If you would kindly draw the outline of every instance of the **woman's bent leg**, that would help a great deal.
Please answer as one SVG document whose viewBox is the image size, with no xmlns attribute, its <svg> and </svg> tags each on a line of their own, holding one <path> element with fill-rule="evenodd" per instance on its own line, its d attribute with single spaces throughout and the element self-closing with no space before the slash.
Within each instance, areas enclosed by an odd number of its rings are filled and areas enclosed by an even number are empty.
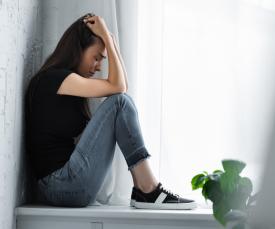
<svg viewBox="0 0 275 229">
<path fill-rule="evenodd" d="M 77 189 L 86 190 L 85 199 L 91 201 L 95 200 L 97 194 L 104 180 L 105 176 L 111 165 L 113 159 L 116 141 L 117 142 L 126 160 L 129 170 L 145 159 L 151 156 L 145 147 L 139 123 L 137 111 L 134 103 L 130 96 L 124 93 L 120 93 L 108 97 L 100 105 L 82 133 L 81 137 L 74 150 L 69 161 L 61 169 L 54 172 L 51 181 L 53 187 L 52 191 L 72 190 Z"/>
</svg>

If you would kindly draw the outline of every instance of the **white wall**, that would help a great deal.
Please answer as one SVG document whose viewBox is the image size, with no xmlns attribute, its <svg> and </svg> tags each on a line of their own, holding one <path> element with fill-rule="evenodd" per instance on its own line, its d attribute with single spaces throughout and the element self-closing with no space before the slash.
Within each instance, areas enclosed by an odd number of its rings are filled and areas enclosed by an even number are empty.
<svg viewBox="0 0 275 229">
<path fill-rule="evenodd" d="M 30 78 L 37 69 L 41 59 L 41 37 L 40 14 L 41 8 L 38 0 L 0 0 L 0 42 L 1 46 L 0 59 L 0 229 L 6 229 L 15 228 L 15 219 L 13 213 L 14 207 L 26 201 L 30 198 L 24 191 L 29 184 L 25 177 L 26 171 L 23 141 L 24 124 L 23 101 L 26 85 Z"/>
</svg>

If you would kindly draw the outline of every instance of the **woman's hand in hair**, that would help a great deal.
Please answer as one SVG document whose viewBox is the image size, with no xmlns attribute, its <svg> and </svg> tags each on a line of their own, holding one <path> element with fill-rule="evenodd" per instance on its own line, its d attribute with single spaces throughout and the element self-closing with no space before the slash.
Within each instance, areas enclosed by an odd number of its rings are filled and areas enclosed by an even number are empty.
<svg viewBox="0 0 275 229">
<path fill-rule="evenodd" d="M 99 16 L 94 16 L 86 18 L 83 21 L 91 30 L 94 33 L 98 36 L 102 38 L 103 40 L 107 37 L 110 36 L 110 33 L 107 27 L 103 18 Z"/>
</svg>

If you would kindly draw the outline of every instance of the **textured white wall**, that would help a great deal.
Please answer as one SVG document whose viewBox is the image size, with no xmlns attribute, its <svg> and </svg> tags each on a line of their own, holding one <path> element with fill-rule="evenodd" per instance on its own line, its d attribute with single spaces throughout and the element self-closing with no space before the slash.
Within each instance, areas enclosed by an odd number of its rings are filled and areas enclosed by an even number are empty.
<svg viewBox="0 0 275 229">
<path fill-rule="evenodd" d="M 27 82 L 40 64 L 41 57 L 41 47 L 40 14 L 41 8 L 38 0 L 0 0 L 0 43 L 1 47 L 0 58 L 0 229 L 8 229 L 15 228 L 15 219 L 13 213 L 14 207 L 19 205 L 28 199 L 25 191 L 28 184 L 26 173 L 25 158 L 23 142 L 24 124 L 23 98 Z"/>
</svg>

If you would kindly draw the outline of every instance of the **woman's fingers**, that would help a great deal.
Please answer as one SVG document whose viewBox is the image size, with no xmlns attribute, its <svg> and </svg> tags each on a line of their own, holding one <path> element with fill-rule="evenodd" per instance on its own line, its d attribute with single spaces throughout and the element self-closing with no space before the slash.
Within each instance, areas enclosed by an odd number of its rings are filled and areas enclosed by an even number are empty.
<svg viewBox="0 0 275 229">
<path fill-rule="evenodd" d="M 108 34 L 109 32 L 104 20 L 104 19 L 99 16 L 91 16 L 93 17 L 84 18 L 83 21 L 89 28 L 94 33 L 102 38 Z"/>
<path fill-rule="evenodd" d="M 85 19 L 83 20 L 84 22 L 85 23 L 87 24 L 90 23 L 94 24 L 95 22 L 95 20 L 90 20 Z"/>
<path fill-rule="evenodd" d="M 92 28 L 92 23 L 94 26 L 95 22 L 95 17 L 94 19 L 95 16 L 87 18 L 82 19 L 84 20 L 83 21 L 91 30 Z"/>
<path fill-rule="evenodd" d="M 94 24 L 97 16 L 91 16 L 93 17 L 84 18 L 83 20 L 85 23 L 92 22 L 90 23 Z"/>
<path fill-rule="evenodd" d="M 93 13 L 88 13 L 83 17 L 85 18 L 95 16 L 95 14 Z"/>
</svg>

